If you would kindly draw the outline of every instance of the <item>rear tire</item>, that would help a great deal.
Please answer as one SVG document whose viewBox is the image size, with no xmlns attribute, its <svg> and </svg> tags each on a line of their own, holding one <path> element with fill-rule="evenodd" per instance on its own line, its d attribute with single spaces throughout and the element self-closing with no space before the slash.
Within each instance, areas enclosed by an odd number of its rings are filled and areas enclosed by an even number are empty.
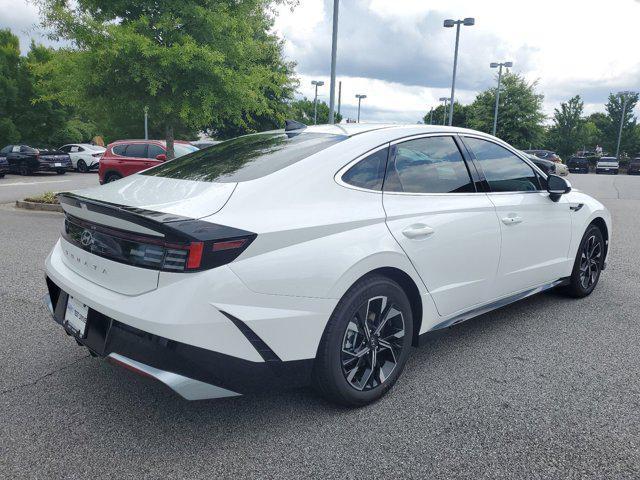
<svg viewBox="0 0 640 480">
<path fill-rule="evenodd" d="M 84 160 L 81 159 L 77 161 L 77 168 L 78 172 L 82 173 L 86 173 L 88 170 L 88 168 Z"/>
<path fill-rule="evenodd" d="M 413 329 L 412 311 L 406 294 L 397 283 L 382 275 L 371 275 L 362 279 L 352 286 L 339 302 L 330 318 L 320 343 L 313 371 L 313 382 L 319 393 L 332 402 L 348 406 L 362 406 L 376 401 L 389 391 L 401 374 L 410 352 Z"/>
<path fill-rule="evenodd" d="M 563 289 L 566 294 L 575 298 L 582 298 L 590 295 L 597 285 L 604 264 L 605 256 L 605 242 L 600 228 L 592 224 L 587 229 L 581 241 L 576 257 L 569 285 Z"/>
<path fill-rule="evenodd" d="M 25 176 L 32 175 L 33 173 L 32 168 L 31 170 L 26 162 L 22 162 L 19 166 L 19 173 L 20 175 Z"/>
<path fill-rule="evenodd" d="M 109 183 L 119 180 L 123 177 L 118 174 L 114 173 L 111 173 L 106 176 L 104 184 Z"/>
</svg>

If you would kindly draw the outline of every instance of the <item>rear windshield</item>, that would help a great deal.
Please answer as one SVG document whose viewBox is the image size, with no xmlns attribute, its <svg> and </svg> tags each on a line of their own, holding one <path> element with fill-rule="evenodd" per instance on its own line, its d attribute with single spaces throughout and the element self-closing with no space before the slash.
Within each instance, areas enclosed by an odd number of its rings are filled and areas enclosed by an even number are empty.
<svg viewBox="0 0 640 480">
<path fill-rule="evenodd" d="M 192 153 L 165 163 L 141 173 L 143 175 L 189 180 L 228 183 L 253 180 L 265 176 L 290 165 L 348 138 L 348 136 L 318 133 L 298 133 L 271 132 L 238 137 Z"/>
</svg>

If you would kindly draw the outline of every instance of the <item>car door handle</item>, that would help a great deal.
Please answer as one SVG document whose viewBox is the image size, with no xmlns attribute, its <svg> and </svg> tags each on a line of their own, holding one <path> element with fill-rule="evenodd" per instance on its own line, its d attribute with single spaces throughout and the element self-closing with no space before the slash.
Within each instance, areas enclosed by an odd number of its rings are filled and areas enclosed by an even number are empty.
<svg viewBox="0 0 640 480">
<path fill-rule="evenodd" d="M 434 229 L 427 225 L 418 223 L 411 225 L 402 230 L 403 235 L 410 239 L 418 239 L 425 238 L 431 235 L 435 232 Z"/>
<path fill-rule="evenodd" d="M 502 217 L 502 222 L 506 225 L 510 225 L 517 224 L 521 223 L 523 221 L 522 217 L 518 216 L 519 215 L 516 215 L 512 216 Z"/>
</svg>

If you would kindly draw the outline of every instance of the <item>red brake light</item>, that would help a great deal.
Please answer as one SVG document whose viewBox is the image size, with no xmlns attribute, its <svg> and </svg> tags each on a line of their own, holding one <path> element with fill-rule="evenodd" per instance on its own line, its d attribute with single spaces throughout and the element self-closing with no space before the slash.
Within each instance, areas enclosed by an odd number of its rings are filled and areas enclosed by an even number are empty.
<svg viewBox="0 0 640 480">
<path fill-rule="evenodd" d="M 186 266 L 187 269 L 196 269 L 200 267 L 202 258 L 203 248 L 203 242 L 192 242 L 189 246 L 189 253 Z"/>
<path fill-rule="evenodd" d="M 219 251 L 235 249 L 243 247 L 247 241 L 247 239 L 240 239 L 236 240 L 233 240 L 217 242 L 213 243 L 213 251 Z"/>
</svg>

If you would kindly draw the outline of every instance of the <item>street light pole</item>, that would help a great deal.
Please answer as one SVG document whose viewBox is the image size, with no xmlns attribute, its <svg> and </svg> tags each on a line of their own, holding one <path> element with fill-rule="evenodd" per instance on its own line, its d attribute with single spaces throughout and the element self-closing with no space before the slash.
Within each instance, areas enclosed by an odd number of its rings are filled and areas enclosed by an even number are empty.
<svg viewBox="0 0 640 480">
<path fill-rule="evenodd" d="M 337 114 L 340 115 L 341 109 L 341 95 L 342 85 L 342 81 L 339 81 L 338 88 L 338 101 Z"/>
<path fill-rule="evenodd" d="M 334 124 L 335 114 L 334 116 L 335 98 L 335 91 L 336 69 L 337 45 L 338 24 L 339 6 L 339 0 L 334 0 L 333 13 L 333 23 L 332 42 L 331 65 L 330 95 L 329 118 L 329 124 Z"/>
<path fill-rule="evenodd" d="M 360 123 L 360 119 L 361 103 L 362 99 L 368 98 L 366 97 L 368 96 L 361 94 L 356 94 L 356 98 L 358 98 L 358 108 L 357 119 L 357 123 Z"/>
<path fill-rule="evenodd" d="M 457 69 L 458 49 L 459 45 L 460 25 L 471 26 L 475 25 L 475 19 L 470 17 L 462 20 L 456 20 L 448 19 L 444 21 L 443 26 L 446 28 L 450 28 L 456 25 L 456 35 L 454 55 L 453 73 L 452 80 L 450 101 L 449 122 L 449 126 L 452 126 L 453 118 L 453 109 L 455 101 L 455 86 Z"/>
<path fill-rule="evenodd" d="M 513 62 L 503 62 L 499 63 L 495 62 L 490 63 L 490 68 L 499 68 L 498 85 L 496 95 L 496 99 L 494 111 L 494 116 L 493 129 L 492 133 L 495 137 L 497 129 L 497 120 L 498 116 L 499 102 L 501 82 L 502 70 L 503 66 L 509 68 L 513 66 Z"/>
<path fill-rule="evenodd" d="M 446 125 L 447 107 L 447 103 L 449 99 L 449 97 L 441 97 L 440 96 L 439 101 L 444 102 L 443 123 L 441 124 Z"/>
<path fill-rule="evenodd" d="M 145 140 L 148 140 L 148 106 L 145 106 L 144 109 L 144 136 Z"/>
<path fill-rule="evenodd" d="M 324 85 L 324 81 L 318 81 L 314 80 L 310 83 L 315 86 L 314 108 L 314 125 L 318 124 L 317 123 L 317 103 L 318 91 L 318 87 Z"/>
<path fill-rule="evenodd" d="M 629 95 L 633 93 L 629 91 L 623 91 L 618 93 L 618 96 L 620 96 L 622 103 L 622 111 L 619 128 L 616 151 L 616 158 L 619 162 L 619 151 L 621 142 L 621 138 L 623 127 L 624 119 L 626 111 L 626 106 Z"/>
</svg>

